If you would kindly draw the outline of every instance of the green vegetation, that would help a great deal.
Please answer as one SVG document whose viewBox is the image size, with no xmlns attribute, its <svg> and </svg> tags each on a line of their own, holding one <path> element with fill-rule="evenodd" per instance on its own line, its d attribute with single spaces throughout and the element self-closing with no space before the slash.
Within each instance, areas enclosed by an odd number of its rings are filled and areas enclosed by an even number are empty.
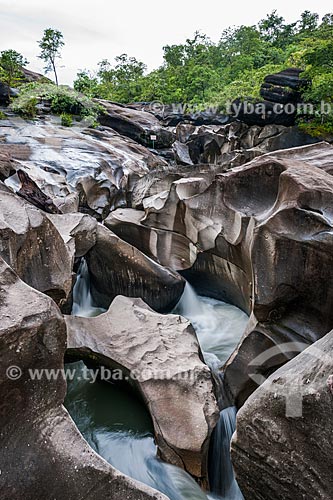
<svg viewBox="0 0 333 500">
<path fill-rule="evenodd" d="M 322 99 L 332 104 L 333 88 L 333 14 L 327 14 L 320 22 L 318 14 L 304 11 L 298 21 L 289 24 L 274 11 L 255 26 L 231 27 L 225 30 L 217 44 L 212 43 L 205 35 L 198 32 L 183 44 L 164 47 L 164 62 L 160 68 L 147 74 L 143 63 L 124 54 L 118 57 L 113 66 L 108 60 L 102 60 L 96 72 L 80 71 L 74 84 L 76 89 L 91 97 L 98 97 L 124 103 L 136 101 L 160 101 L 166 104 L 179 103 L 193 104 L 203 107 L 213 105 L 225 109 L 227 103 L 239 97 L 259 98 L 260 87 L 266 75 L 291 67 L 298 67 L 305 70 L 304 77 L 311 79 L 314 84 L 304 93 L 304 99 L 315 104 L 314 113 L 306 119 L 300 117 L 303 129 L 319 133 L 319 124 L 321 130 L 332 130 L 333 113 L 323 114 L 320 107 Z"/>
<path fill-rule="evenodd" d="M 133 57 L 123 54 L 115 58 L 114 65 L 105 59 L 100 62 L 96 71 L 80 71 L 74 83 L 74 90 L 61 86 L 42 83 L 23 85 L 19 96 L 12 105 L 12 109 L 26 116 L 34 116 L 39 101 L 48 100 L 54 113 L 90 117 L 93 124 L 98 113 L 98 105 L 94 104 L 92 98 L 102 98 L 122 103 L 160 101 L 165 104 L 181 103 L 183 109 L 204 108 L 212 105 L 224 111 L 235 98 L 260 99 L 260 88 L 265 76 L 293 66 L 304 70 L 302 76 L 313 83 L 303 91 L 303 100 L 314 108 L 309 113 L 299 113 L 299 127 L 314 135 L 333 134 L 333 14 L 327 14 L 320 20 L 318 14 L 306 10 L 296 22 L 289 24 L 274 11 L 256 25 L 233 27 L 224 30 L 218 43 L 213 43 L 206 35 L 196 32 L 193 38 L 180 45 L 168 45 L 163 48 L 164 61 L 161 67 L 148 73 L 145 64 Z M 46 71 L 53 71 L 57 85 L 56 61 L 64 44 L 61 31 L 48 28 L 39 42 L 41 53 L 39 57 L 46 62 Z M 0 53 L 0 78 L 10 86 L 19 81 L 22 75 L 20 68 L 26 62 L 20 54 L 11 50 Z"/>
<path fill-rule="evenodd" d="M 61 124 L 62 126 L 71 127 L 73 124 L 73 120 L 72 115 L 66 113 L 62 113 L 60 116 L 61 120 Z"/>
<path fill-rule="evenodd" d="M 60 31 L 49 28 L 44 30 L 43 38 L 38 42 L 41 52 L 39 56 L 46 64 L 45 69 L 46 72 L 49 72 L 53 70 L 55 78 L 56 84 L 58 87 L 58 78 L 56 70 L 56 59 L 61 57 L 60 54 L 60 50 L 64 45 L 63 36 Z"/>
<path fill-rule="evenodd" d="M 53 84 L 28 83 L 20 87 L 20 94 L 11 105 L 12 110 L 24 116 L 32 118 L 37 114 L 37 104 L 47 102 L 50 106 L 51 112 L 61 115 L 66 114 L 71 116 L 75 114 L 78 118 L 91 117 L 92 121 L 95 120 L 100 111 L 100 107 L 88 97 L 66 86 L 57 86 Z"/>
<path fill-rule="evenodd" d="M 6 50 L 1 52 L 0 59 L 0 80 L 4 82 L 8 87 L 8 100 L 10 100 L 10 87 L 15 85 L 22 80 L 23 75 L 21 69 L 25 65 L 29 62 L 19 53 L 14 50 Z"/>
<path fill-rule="evenodd" d="M 0 112 L 0 120 L 4 120 L 8 118 L 7 117 L 1 110 Z"/>
</svg>

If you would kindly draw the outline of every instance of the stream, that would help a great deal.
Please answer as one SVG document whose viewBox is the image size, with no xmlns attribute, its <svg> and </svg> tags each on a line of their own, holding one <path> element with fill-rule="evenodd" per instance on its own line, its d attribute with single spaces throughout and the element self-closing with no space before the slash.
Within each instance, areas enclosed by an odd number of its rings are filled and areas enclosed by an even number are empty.
<svg viewBox="0 0 333 500">
<path fill-rule="evenodd" d="M 164 493 L 172 500 L 211 500 L 216 499 L 239 500 L 243 498 L 234 479 L 229 450 L 230 440 L 235 427 L 236 409 L 230 408 L 222 411 L 218 424 L 212 438 L 211 455 L 214 464 L 209 466 L 214 475 L 211 479 L 213 493 L 205 494 L 188 474 L 179 468 L 165 463 L 157 457 L 157 448 L 154 442 L 153 428 L 150 416 L 144 404 L 131 389 L 104 382 L 91 383 L 83 374 L 84 365 L 82 361 L 68 366 L 76 368 L 74 380 L 69 380 L 65 405 L 81 433 L 92 448 L 112 465 L 123 473 Z M 248 319 L 247 315 L 234 306 L 212 299 L 197 296 L 191 286 L 187 283 L 183 296 L 173 312 L 188 318 L 195 328 L 206 362 L 213 370 L 217 370 L 227 359 L 237 344 L 244 331 Z M 105 311 L 93 306 L 90 293 L 89 275 L 86 263 L 82 258 L 74 291 L 74 301 L 72 313 L 78 316 L 95 316 Z"/>
</svg>

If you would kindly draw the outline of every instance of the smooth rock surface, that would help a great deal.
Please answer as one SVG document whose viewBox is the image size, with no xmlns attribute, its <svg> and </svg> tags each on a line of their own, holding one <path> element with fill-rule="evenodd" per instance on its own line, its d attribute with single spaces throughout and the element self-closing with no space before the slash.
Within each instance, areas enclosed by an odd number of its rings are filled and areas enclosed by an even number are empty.
<svg viewBox="0 0 333 500">
<path fill-rule="evenodd" d="M 229 403 L 241 406 L 258 384 L 250 377 L 250 363 L 266 349 L 288 342 L 303 342 L 306 347 L 326 334 L 333 326 L 331 281 L 333 277 L 330 263 L 333 252 L 333 179 L 332 175 L 333 147 L 328 144 L 322 143 L 267 154 L 255 159 L 247 164 L 216 175 L 210 181 L 210 185 L 203 190 L 197 180 L 185 179 L 184 184 L 178 181 L 172 183 L 170 188 L 143 201 L 146 215 L 139 223 L 151 228 L 153 235 L 158 229 L 183 236 L 182 242 L 188 242 L 187 249 L 182 249 L 185 261 L 190 253 L 190 244 L 197 248 L 197 259 L 192 267 L 182 272 L 198 288 L 198 292 L 218 299 L 231 301 L 252 315 L 245 337 L 228 363 L 225 371 L 224 382 Z M 267 375 L 298 353 L 297 349 L 257 367 L 258 374 Z M 168 265 L 167 251 L 156 249 L 156 259 L 163 258 L 164 265 Z M 188 186 L 181 191 L 178 186 Z M 174 264 L 170 257 L 169 266 Z"/>
<path fill-rule="evenodd" d="M 237 431 L 233 438 L 231 446 L 233 461 L 239 483 L 246 500 L 261 500 L 330 499 L 333 489 L 333 445 L 332 441 L 333 429 L 332 407 L 333 403 L 333 333 L 332 331 L 273 374 L 247 401 L 237 416 Z"/>
<path fill-rule="evenodd" d="M 185 280 L 177 273 L 161 266 L 145 255 L 136 248 L 122 240 L 104 226 L 98 225 L 96 236 L 96 245 L 87 253 L 86 257 L 90 275 L 92 296 L 96 306 L 107 309 L 116 295 L 124 295 L 130 297 L 140 297 L 151 307 L 155 310 L 163 312 L 170 312 L 180 299 L 185 285 Z"/>
<path fill-rule="evenodd" d="M 155 116 L 150 113 L 143 111 L 138 111 L 124 105 L 118 104 L 103 100 L 97 100 L 105 108 L 105 112 L 100 115 L 99 120 L 102 125 L 109 127 L 145 146 L 160 148 L 166 148 L 171 146 L 175 139 L 173 134 L 163 126 Z M 152 135 L 156 137 L 156 139 L 152 139 Z"/>
<path fill-rule="evenodd" d="M 60 215 L 54 214 L 49 214 L 48 217 L 57 229 L 67 246 L 70 250 L 73 258 L 79 258 L 85 256 L 88 251 L 96 244 L 97 222 L 94 218 L 86 214 L 76 213 L 69 214 L 64 214 Z"/>
<path fill-rule="evenodd" d="M 68 354 L 82 359 L 91 360 L 111 368 L 121 368 L 126 375 L 139 390 L 152 416 L 156 439 L 161 457 L 167 461 L 185 469 L 203 484 L 207 482 L 207 459 L 209 438 L 218 418 L 219 413 L 213 390 L 213 384 L 209 368 L 203 363 L 200 348 L 194 331 L 188 320 L 176 315 L 163 316 L 154 312 L 140 299 L 133 299 L 117 296 L 107 312 L 95 318 L 82 318 L 71 316 L 66 317 L 68 333 Z"/>
<path fill-rule="evenodd" d="M 131 206 L 131 194 L 138 179 L 148 173 L 151 168 L 166 165 L 165 161 L 157 157 L 144 147 L 110 130 L 96 130 L 84 128 L 84 124 L 70 128 L 60 127 L 57 117 L 45 117 L 34 122 L 24 120 L 16 116 L 2 122 L 0 126 L 0 134 L 3 138 L 0 147 L 0 178 L 18 192 L 22 186 L 16 172 L 22 170 L 54 204 L 62 213 L 83 211 L 103 220 L 110 211 L 118 207 Z"/>
<path fill-rule="evenodd" d="M 15 270 L 22 280 L 34 288 L 50 296 L 60 305 L 64 304 L 68 298 L 72 287 L 72 276 L 73 258 L 58 231 L 48 217 L 44 213 L 15 194 L 0 182 L 0 256 Z"/>
<path fill-rule="evenodd" d="M 48 381 L 46 375 L 39 380 L 31 378 L 29 370 L 62 370 L 66 343 L 66 329 L 64 320 L 57 307 L 51 299 L 23 283 L 0 257 L 0 392 L 1 396 L 0 413 L 0 426 L 1 448 L 0 464 L 1 476 L 0 491 L 2 500 L 43 500 L 47 499 L 62 500 L 99 500 L 112 499 L 145 500 L 149 499 L 166 500 L 166 497 L 134 481 L 115 470 L 93 451 L 82 437 L 62 404 L 66 393 L 66 384 L 63 376 Z M 23 371 L 21 377 L 14 377 L 14 371 L 7 371 L 14 366 Z M 12 380 L 7 376 L 12 373 Z"/>
</svg>

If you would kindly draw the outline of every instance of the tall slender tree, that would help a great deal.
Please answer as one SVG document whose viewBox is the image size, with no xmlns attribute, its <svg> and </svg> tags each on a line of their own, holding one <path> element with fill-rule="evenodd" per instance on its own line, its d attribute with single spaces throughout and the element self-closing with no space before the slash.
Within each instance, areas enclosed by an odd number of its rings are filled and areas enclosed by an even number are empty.
<svg viewBox="0 0 333 500">
<path fill-rule="evenodd" d="M 41 50 L 39 57 L 46 63 L 45 70 L 47 73 L 53 70 L 55 78 L 56 84 L 58 87 L 58 78 L 56 68 L 56 59 L 61 58 L 60 51 L 64 45 L 63 36 L 60 31 L 49 28 L 44 30 L 44 34 L 42 39 L 38 43 Z"/>
</svg>

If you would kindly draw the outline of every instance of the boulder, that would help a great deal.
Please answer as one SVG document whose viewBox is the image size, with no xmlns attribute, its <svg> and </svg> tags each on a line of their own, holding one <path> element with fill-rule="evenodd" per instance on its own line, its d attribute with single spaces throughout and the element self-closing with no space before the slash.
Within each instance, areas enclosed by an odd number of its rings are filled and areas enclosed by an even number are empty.
<svg viewBox="0 0 333 500">
<path fill-rule="evenodd" d="M 297 104 L 302 102 L 301 90 L 307 87 L 310 83 L 305 79 L 299 77 L 304 70 L 295 68 L 289 68 L 278 73 L 266 76 L 260 90 L 260 94 L 264 101 L 256 101 L 250 97 L 246 99 L 237 99 L 232 103 L 231 110 L 231 115 L 236 118 L 249 125 L 256 125 L 263 126 L 273 124 L 287 126 L 294 126 L 297 115 Z"/>
<path fill-rule="evenodd" d="M 50 213 L 57 214 L 61 213 L 58 207 L 53 203 L 52 199 L 47 196 L 43 192 L 38 186 L 36 182 L 32 180 L 28 174 L 24 170 L 18 169 L 17 174 L 18 178 L 21 183 L 21 185 L 17 193 L 20 196 L 25 199 L 29 202 L 45 212 Z"/>
<path fill-rule="evenodd" d="M 237 431 L 232 440 L 231 447 L 233 461 L 238 481 L 245 499 L 262 500 L 292 500 L 296 498 L 312 498 L 326 500 L 331 497 L 333 486 L 332 470 L 333 466 L 333 447 L 332 443 L 333 427 L 332 411 L 333 395 L 333 361 L 332 357 L 333 343 L 333 332 L 330 332 L 273 374 L 252 395 L 238 413 L 237 422 Z"/>
<path fill-rule="evenodd" d="M 330 285 L 333 274 L 329 265 L 333 252 L 333 178 L 315 167 L 307 170 L 302 163 L 296 166 L 296 162 L 280 175 L 278 195 L 268 217 L 259 221 L 253 231 L 251 258 L 253 273 L 253 316 L 243 342 L 235 353 L 225 372 L 225 384 L 236 399 L 239 406 L 258 385 L 252 373 L 252 362 L 263 352 L 277 345 L 290 342 L 303 342 L 303 348 L 312 343 L 325 334 L 333 327 L 333 317 L 331 306 L 333 295 Z M 295 350 L 292 350 L 267 360 L 256 367 L 256 373 L 267 375 L 295 354 Z"/>
<path fill-rule="evenodd" d="M 154 312 L 140 299 L 133 299 L 117 296 L 106 313 L 94 318 L 82 318 L 71 316 L 66 317 L 68 336 L 68 354 L 71 358 L 79 358 L 101 364 L 112 369 L 120 368 L 128 380 L 135 384 L 149 409 L 154 425 L 156 440 L 161 457 L 168 462 L 183 468 L 203 484 L 207 484 L 207 459 L 209 439 L 212 431 L 218 419 L 219 413 L 213 389 L 213 383 L 209 368 L 202 362 L 202 354 L 194 331 L 188 320 L 176 315 L 161 315 Z"/>
<path fill-rule="evenodd" d="M 278 103 L 283 104 L 293 103 L 295 104 L 301 100 L 301 96 L 300 92 L 284 87 L 279 86 L 268 83 L 261 84 L 260 95 L 264 100 Z"/>
<path fill-rule="evenodd" d="M 173 149 L 175 156 L 176 161 L 178 164 L 185 165 L 193 165 L 193 163 L 192 159 L 190 155 L 189 146 L 178 141 L 175 141 L 173 145 Z"/>
<path fill-rule="evenodd" d="M 158 119 L 154 117 L 151 113 L 141 111 L 122 105 L 102 100 L 97 101 L 104 107 L 105 112 L 100 114 L 99 120 L 102 125 L 109 127 L 126 136 L 147 147 L 166 148 L 171 146 L 174 141 L 174 134 L 162 126 Z"/>
<path fill-rule="evenodd" d="M 10 99 L 8 98 L 14 97 L 18 94 L 17 93 L 14 89 L 9 88 L 9 97 L 8 94 L 8 85 L 0 81 L 0 105 L 5 105 L 9 104 Z"/>
<path fill-rule="evenodd" d="M 59 305 L 63 305 L 68 299 L 72 286 L 72 275 L 73 259 L 65 243 L 56 228 L 45 214 L 15 194 L 0 182 L 0 255 L 17 273 L 21 279 L 31 286 L 53 298 Z"/>
<path fill-rule="evenodd" d="M 158 311 L 167 312 L 171 311 L 178 302 L 184 290 L 185 280 L 177 273 L 158 264 L 134 247 L 121 239 L 105 227 L 99 224 L 97 228 L 96 243 L 86 256 L 91 282 L 91 293 L 96 306 L 107 309 L 116 295 L 123 295 L 131 297 L 141 297 L 149 306 Z"/>
<path fill-rule="evenodd" d="M 1 499 L 6 500 L 16 499 L 39 500 L 50 498 L 57 500 L 76 500 L 81 498 L 99 500 L 106 498 L 136 500 L 167 500 L 165 496 L 121 474 L 93 451 L 81 435 L 67 412 L 62 405 L 66 392 L 66 383 L 62 374 L 66 342 L 66 328 L 64 320 L 57 307 L 51 299 L 22 282 L 0 256 L 0 393 L 1 397 L 0 414 L 0 433 L 2 449 L 0 459 L 1 483 Z M 53 370 L 60 376 L 47 379 L 46 370 Z M 33 377 L 37 373 L 46 375 L 41 377 Z"/>
<path fill-rule="evenodd" d="M 288 87 L 294 90 L 299 90 L 303 88 L 309 84 L 308 80 L 300 77 L 304 70 L 297 68 L 289 68 L 280 72 L 266 76 L 264 80 L 265 83 L 279 86 L 280 87 Z"/>
</svg>

